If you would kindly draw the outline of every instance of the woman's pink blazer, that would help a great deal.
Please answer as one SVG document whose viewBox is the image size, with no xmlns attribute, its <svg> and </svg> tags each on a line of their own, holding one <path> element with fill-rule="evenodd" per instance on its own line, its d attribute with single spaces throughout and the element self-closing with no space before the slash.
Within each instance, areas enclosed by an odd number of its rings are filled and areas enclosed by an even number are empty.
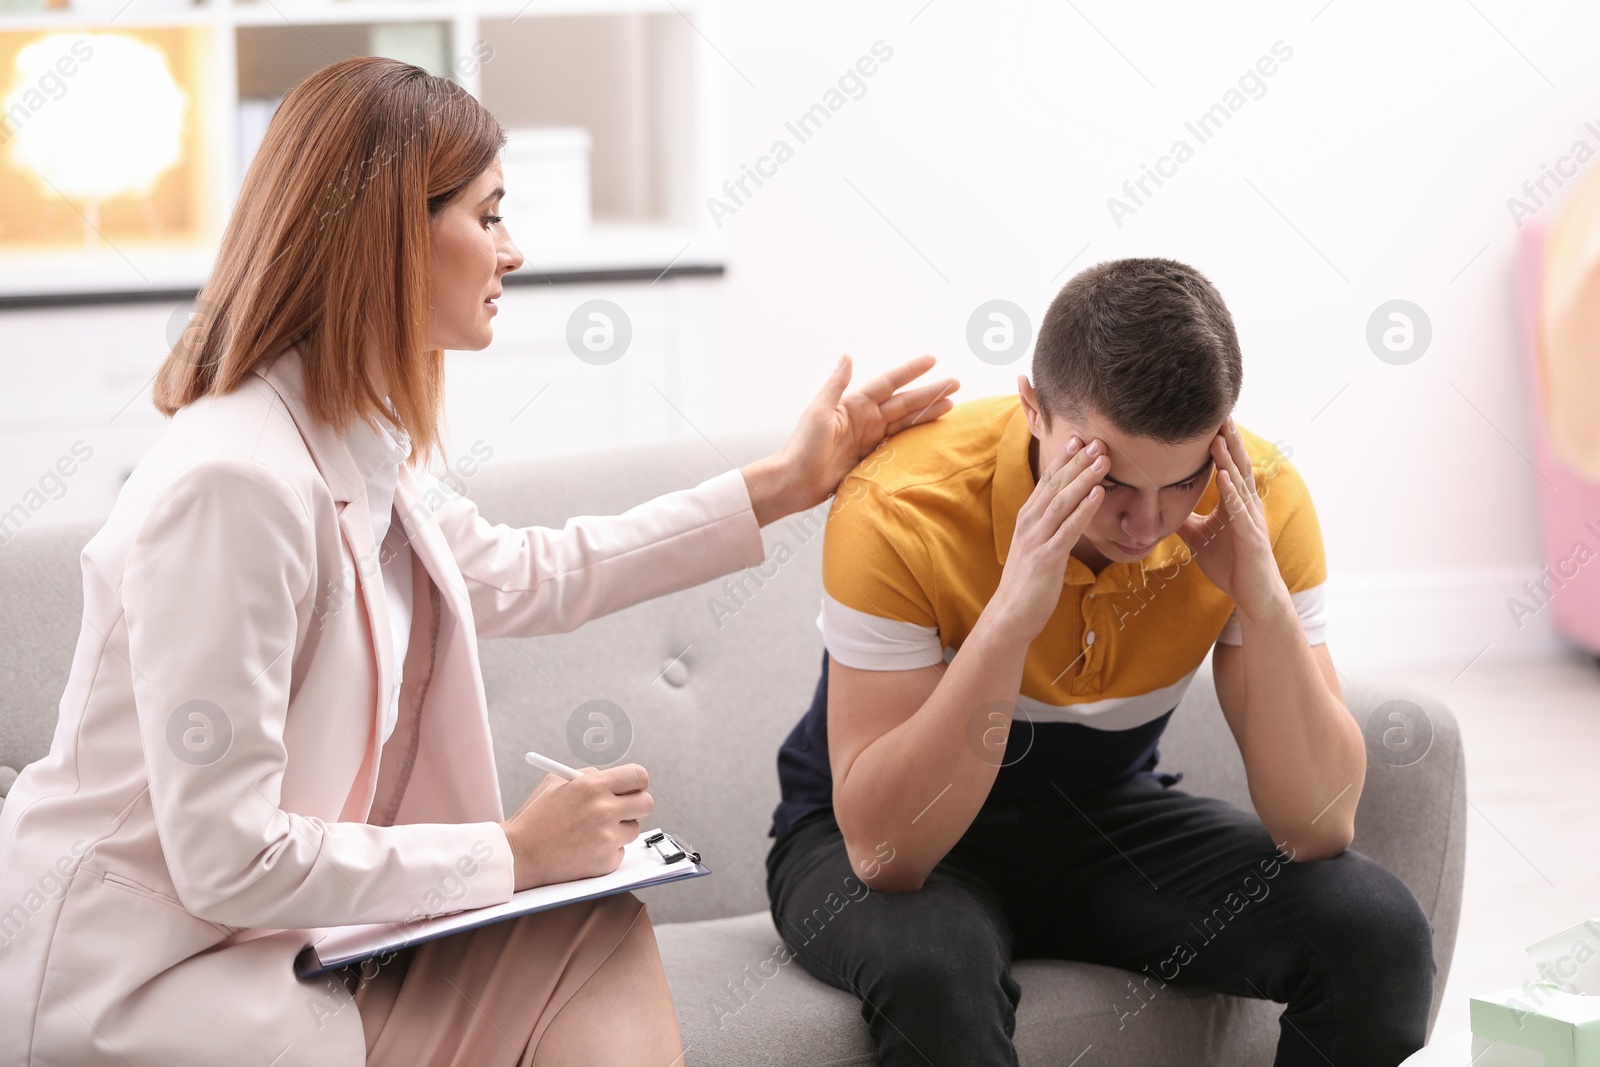
<svg viewBox="0 0 1600 1067">
<path fill-rule="evenodd" d="M 356 1066 L 365 1060 L 360 1015 L 339 982 L 295 979 L 291 962 L 317 927 L 390 921 L 504 902 L 514 891 L 476 641 L 478 635 L 518 637 L 570 631 L 590 619 L 763 561 L 763 544 L 742 473 L 735 469 L 612 517 L 574 517 L 561 530 L 490 525 L 471 502 L 402 467 L 396 499 L 419 577 L 397 727 L 379 753 L 379 715 L 396 670 L 364 491 L 342 439 L 308 414 L 298 352 L 292 348 L 228 396 L 201 398 L 178 412 L 126 482 L 106 523 L 82 551 L 84 618 L 49 755 L 21 771 L 0 816 L 0 1064 L 40 1067 L 206 1064 Z"/>
</svg>

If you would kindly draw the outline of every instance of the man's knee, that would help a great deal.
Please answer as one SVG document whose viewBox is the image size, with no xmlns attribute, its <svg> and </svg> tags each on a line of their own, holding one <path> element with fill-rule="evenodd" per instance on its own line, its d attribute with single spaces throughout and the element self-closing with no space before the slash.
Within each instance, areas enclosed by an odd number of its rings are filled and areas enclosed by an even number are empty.
<svg viewBox="0 0 1600 1067">
<path fill-rule="evenodd" d="M 983 924 L 970 923 L 935 932 L 926 931 L 914 938 L 882 938 L 872 947 L 880 961 L 877 969 L 882 983 L 900 989 L 914 989 L 920 995 L 935 1001 L 955 1001 L 972 995 L 975 990 L 996 987 L 1009 971 L 1009 952 L 995 931 Z"/>
<path fill-rule="evenodd" d="M 1336 857 L 1315 863 L 1326 865 L 1316 887 L 1307 896 L 1305 907 L 1314 940 L 1364 967 L 1375 980 L 1388 974 L 1396 984 L 1431 982 L 1436 970 L 1433 952 L 1433 929 L 1415 896 L 1399 877 L 1373 859 L 1355 851 L 1347 851 Z"/>
<path fill-rule="evenodd" d="M 992 918 L 971 907 L 957 906 L 940 891 L 921 890 L 914 893 L 872 893 L 843 905 L 834 913 L 825 907 L 803 914 L 791 908 L 783 917 L 783 937 L 798 960 L 845 956 L 856 963 L 852 973 L 863 987 L 871 987 L 886 995 L 903 991 L 936 1000 L 970 995 L 975 986 L 1000 983 L 1009 970 L 1009 943 Z"/>
<path fill-rule="evenodd" d="M 990 1062 L 995 1049 L 1010 1047 L 1021 991 L 1010 971 L 1009 947 L 999 932 L 984 922 L 956 922 L 916 937 L 898 937 L 876 930 L 869 950 L 874 958 L 862 968 L 857 994 L 862 998 L 862 1015 L 880 1042 L 906 1040 L 918 1047 L 937 1047 L 960 1060 Z"/>
</svg>

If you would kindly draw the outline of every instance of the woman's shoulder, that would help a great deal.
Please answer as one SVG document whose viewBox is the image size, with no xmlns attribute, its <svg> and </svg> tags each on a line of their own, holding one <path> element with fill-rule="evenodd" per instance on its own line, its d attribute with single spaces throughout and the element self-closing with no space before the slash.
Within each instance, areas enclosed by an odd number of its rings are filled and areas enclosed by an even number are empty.
<svg viewBox="0 0 1600 1067">
<path fill-rule="evenodd" d="M 228 394 L 200 397 L 177 412 L 145 459 L 158 466 L 217 458 L 250 460 L 270 468 L 293 484 L 308 475 L 316 475 L 317 469 L 305 440 L 281 398 L 265 381 L 254 375 Z"/>
<path fill-rule="evenodd" d="M 243 494 L 262 489 L 297 501 L 297 508 L 308 520 L 320 512 L 335 514 L 332 496 L 306 442 L 279 396 L 267 383 L 255 375 L 228 394 L 201 397 L 177 411 L 130 472 L 116 500 L 106 526 L 137 528 L 158 500 L 181 485 L 203 479 L 208 488 L 238 484 Z"/>
</svg>

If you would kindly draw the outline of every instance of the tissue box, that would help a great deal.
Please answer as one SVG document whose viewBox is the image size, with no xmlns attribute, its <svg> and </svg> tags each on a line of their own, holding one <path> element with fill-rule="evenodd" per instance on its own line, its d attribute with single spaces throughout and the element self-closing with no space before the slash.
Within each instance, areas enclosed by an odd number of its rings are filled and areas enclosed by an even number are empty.
<svg viewBox="0 0 1600 1067">
<path fill-rule="evenodd" d="M 1470 1006 L 1474 1067 L 1600 1067 L 1600 997 L 1571 994 L 1548 982 L 1527 982 L 1522 986 L 1471 999 Z"/>
<path fill-rule="evenodd" d="M 1526 948 L 1544 982 L 1555 984 L 1568 993 L 1600 995 L 1600 920 L 1591 920 L 1547 938 Z"/>
</svg>

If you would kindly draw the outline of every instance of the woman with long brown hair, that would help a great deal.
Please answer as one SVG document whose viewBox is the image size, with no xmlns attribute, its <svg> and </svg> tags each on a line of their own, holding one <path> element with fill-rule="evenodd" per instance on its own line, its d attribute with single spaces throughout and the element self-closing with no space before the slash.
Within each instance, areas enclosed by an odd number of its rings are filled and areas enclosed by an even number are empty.
<svg viewBox="0 0 1600 1067">
<path fill-rule="evenodd" d="M 83 551 L 84 619 L 50 754 L 21 771 L 0 816 L 0 1064 L 160 1063 L 357 1065 L 673 1064 L 683 1050 L 645 906 L 630 893 L 560 908 L 414 946 L 337 981 L 296 980 L 291 963 L 319 927 L 384 922 L 500 903 L 521 888 L 611 871 L 652 807 L 646 769 L 633 763 L 542 783 L 509 819 L 500 805 L 476 637 L 547 634 L 763 560 L 760 526 L 825 500 L 848 471 L 885 436 L 948 411 L 951 379 L 900 391 L 933 363 L 918 358 L 845 395 L 850 363 L 842 359 L 779 453 L 612 516 L 572 518 L 562 530 L 489 524 L 466 497 L 443 492 L 422 466 L 439 449 L 445 351 L 485 348 L 504 274 L 523 262 L 500 217 L 502 127 L 458 85 L 396 60 L 361 57 L 332 64 L 300 82 L 281 104 L 249 169 L 192 327 L 161 365 L 152 400 L 172 420 L 127 480 L 106 523 Z"/>
</svg>

